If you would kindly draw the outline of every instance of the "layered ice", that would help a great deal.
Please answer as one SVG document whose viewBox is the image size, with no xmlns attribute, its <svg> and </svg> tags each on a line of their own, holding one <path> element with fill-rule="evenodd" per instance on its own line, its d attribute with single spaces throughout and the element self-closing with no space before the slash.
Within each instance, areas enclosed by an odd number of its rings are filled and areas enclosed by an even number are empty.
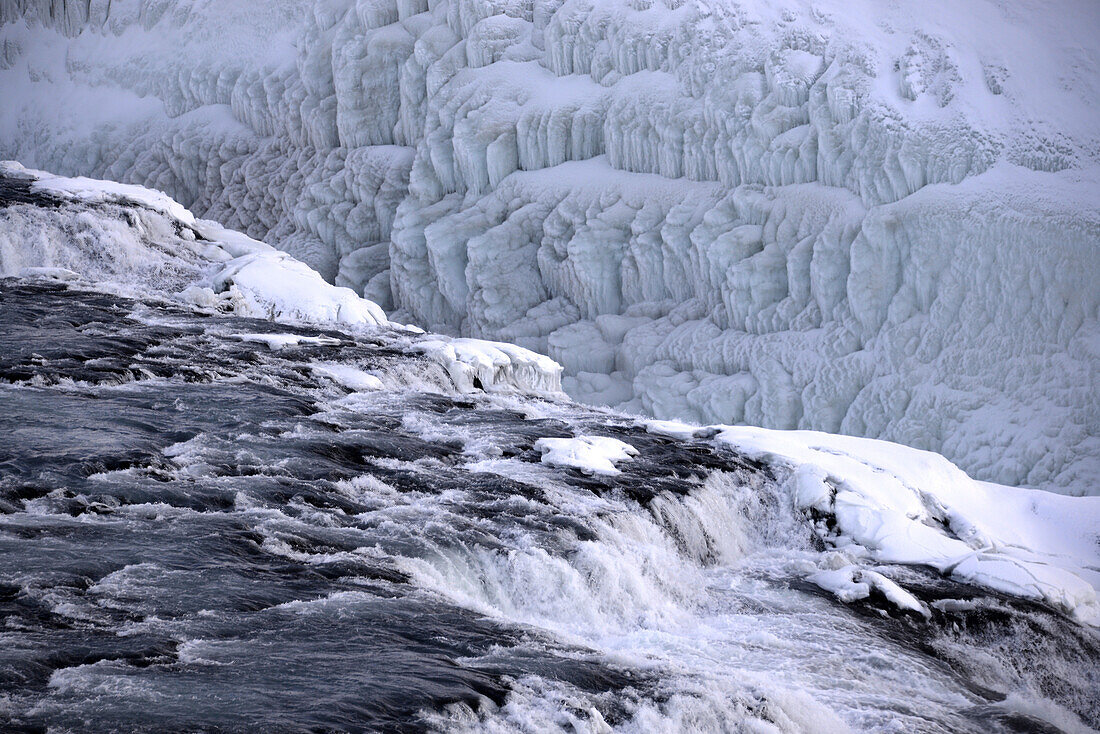
<svg viewBox="0 0 1100 734">
<path fill-rule="evenodd" d="M 869 1 L 741 0 L 301 0 L 156 3 L 16 0 L 0 7 L 0 155 L 54 170 L 156 186 L 199 213 L 286 250 L 327 278 L 432 331 L 515 343 L 550 355 L 565 367 L 564 387 L 574 396 L 667 418 L 817 430 L 884 438 L 943 453 L 980 479 L 1088 494 L 1100 488 L 1099 289 L 1098 140 L 1098 5 L 1084 0 L 1052 0 L 1008 6 L 991 0 L 936 0 L 917 9 Z"/>
</svg>

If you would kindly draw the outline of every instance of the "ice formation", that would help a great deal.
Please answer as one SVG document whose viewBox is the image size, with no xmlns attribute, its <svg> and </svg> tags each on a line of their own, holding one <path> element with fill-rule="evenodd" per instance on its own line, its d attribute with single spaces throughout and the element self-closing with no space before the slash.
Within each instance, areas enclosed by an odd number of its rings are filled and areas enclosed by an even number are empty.
<svg viewBox="0 0 1100 734">
<path fill-rule="evenodd" d="M 942 453 L 978 479 L 1084 493 L 1100 491 L 1100 196 L 1097 52 L 1100 5 L 1082 0 L 1006 4 L 989 0 L 934 0 L 914 7 L 863 0 L 307 0 L 192 2 L 179 0 L 16 0 L 0 5 L 0 155 L 49 169 L 156 186 L 198 212 L 284 249 L 328 278 L 431 330 L 511 342 L 548 354 L 565 367 L 564 387 L 574 396 L 668 418 L 838 432 L 883 438 Z"/>
</svg>

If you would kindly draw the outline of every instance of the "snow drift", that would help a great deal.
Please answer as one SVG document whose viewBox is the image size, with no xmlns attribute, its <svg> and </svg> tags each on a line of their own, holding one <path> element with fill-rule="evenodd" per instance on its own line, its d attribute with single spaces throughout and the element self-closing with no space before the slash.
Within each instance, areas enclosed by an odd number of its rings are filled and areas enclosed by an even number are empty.
<svg viewBox="0 0 1100 734">
<path fill-rule="evenodd" d="M 976 478 L 1084 493 L 1100 489 L 1100 285 L 1098 71 L 1100 9 L 1091 2 L 956 0 L 893 8 L 874 2 L 736 2 L 709 0 L 280 0 L 266 3 L 16 0 L 0 6 L 0 155 L 50 169 L 157 186 L 201 214 L 279 246 L 334 281 L 432 330 L 511 342 L 548 354 L 566 367 L 565 387 L 578 398 L 699 422 L 745 423 L 880 437 L 943 453 Z"/>
</svg>

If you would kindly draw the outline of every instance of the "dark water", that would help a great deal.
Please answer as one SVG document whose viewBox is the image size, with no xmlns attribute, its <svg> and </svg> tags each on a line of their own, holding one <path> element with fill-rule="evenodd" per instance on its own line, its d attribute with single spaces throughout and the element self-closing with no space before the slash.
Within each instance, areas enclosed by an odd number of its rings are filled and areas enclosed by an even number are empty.
<svg viewBox="0 0 1100 734">
<path fill-rule="evenodd" d="M 790 565 L 822 551 L 809 522 L 786 509 L 770 468 L 702 440 L 682 442 L 648 434 L 631 419 L 552 400 L 455 393 L 444 370 L 383 332 L 373 337 L 202 314 L 46 282 L 0 281 L 0 724 L 4 731 L 400 731 L 496 727 L 496 731 L 737 730 L 752 723 L 778 731 L 831 730 L 826 713 L 858 729 L 920 731 L 1059 731 L 1081 717 L 1096 726 L 1097 636 L 1049 611 L 961 587 L 918 569 L 898 569 L 896 578 L 924 599 L 967 598 L 973 605 L 924 620 L 876 604 L 846 607 L 799 580 Z M 594 477 L 541 464 L 536 439 L 584 434 L 617 437 L 641 451 L 616 477 Z M 310 366 L 320 363 L 350 364 L 383 378 L 387 390 L 353 394 Z M 239 334 L 326 336 L 331 343 L 270 349 Z"/>
</svg>

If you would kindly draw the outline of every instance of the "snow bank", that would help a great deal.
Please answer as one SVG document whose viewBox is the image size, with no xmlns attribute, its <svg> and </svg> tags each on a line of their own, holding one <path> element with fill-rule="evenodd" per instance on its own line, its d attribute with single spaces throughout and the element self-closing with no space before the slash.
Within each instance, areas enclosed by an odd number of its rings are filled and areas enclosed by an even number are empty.
<svg viewBox="0 0 1100 734">
<path fill-rule="evenodd" d="M 588 474 L 615 475 L 622 472 L 615 466 L 616 462 L 625 461 L 638 454 L 638 450 L 624 442 L 610 437 L 588 436 L 578 436 L 574 438 L 539 438 L 533 448 L 542 452 L 541 462 L 546 464 L 577 469 Z"/>
<path fill-rule="evenodd" d="M 929 0 L 918 7 L 865 0 L 432 0 L 301 0 L 150 3 L 18 0 L 0 5 L 0 154 L 57 170 L 156 186 L 203 215 L 277 245 L 334 282 L 435 331 L 519 343 L 565 364 L 564 387 L 574 395 L 668 418 L 862 434 L 942 452 L 980 479 L 1084 493 L 1100 488 L 1100 291 L 1092 274 L 1100 269 L 1098 69 L 1100 6 L 1087 0 L 1041 0 L 1007 7 L 993 0 Z"/>
<path fill-rule="evenodd" d="M 1072 497 L 975 481 L 940 455 L 876 440 L 803 431 L 778 431 L 747 427 L 715 426 L 716 440 L 754 457 L 788 467 L 786 486 L 798 508 L 830 520 L 819 528 L 828 541 L 851 556 L 879 563 L 924 565 L 967 582 L 1011 595 L 1038 600 L 1062 610 L 1086 624 L 1100 627 L 1100 497 Z M 846 600 L 866 597 L 875 586 L 902 608 L 913 608 L 914 600 L 902 596 L 871 570 L 846 567 L 817 573 L 809 579 Z M 651 424 L 649 430 L 683 437 L 685 427 Z"/>
</svg>

